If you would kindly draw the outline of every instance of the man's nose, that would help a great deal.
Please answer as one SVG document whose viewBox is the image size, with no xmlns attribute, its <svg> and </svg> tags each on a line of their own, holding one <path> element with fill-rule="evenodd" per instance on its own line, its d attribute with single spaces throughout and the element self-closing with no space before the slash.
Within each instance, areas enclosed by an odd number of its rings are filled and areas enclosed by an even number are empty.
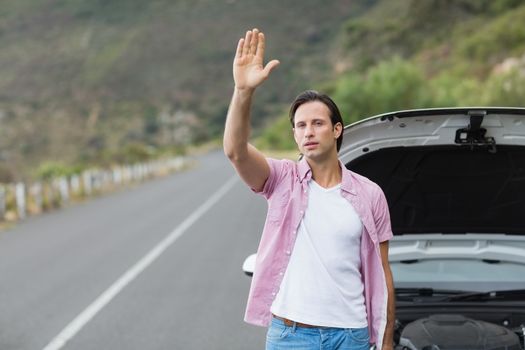
<svg viewBox="0 0 525 350">
<path fill-rule="evenodd" d="M 313 126 L 311 125 L 307 125 L 305 128 L 305 136 L 308 137 L 312 136 L 313 134 Z"/>
</svg>

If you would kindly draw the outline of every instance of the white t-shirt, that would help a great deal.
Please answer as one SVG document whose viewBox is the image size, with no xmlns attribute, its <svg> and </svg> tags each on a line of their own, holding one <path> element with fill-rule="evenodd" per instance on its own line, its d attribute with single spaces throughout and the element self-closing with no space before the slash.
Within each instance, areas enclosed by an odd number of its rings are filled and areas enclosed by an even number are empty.
<svg viewBox="0 0 525 350">
<path fill-rule="evenodd" d="M 308 205 L 298 231 L 293 251 L 279 290 L 271 308 L 273 314 L 298 322 L 320 326 L 344 328 L 360 328 L 368 326 L 363 292 L 364 288 L 361 276 L 360 242 L 363 228 L 361 220 L 351 204 L 341 194 L 340 185 L 325 190 L 312 179 L 309 183 L 309 192 Z"/>
</svg>

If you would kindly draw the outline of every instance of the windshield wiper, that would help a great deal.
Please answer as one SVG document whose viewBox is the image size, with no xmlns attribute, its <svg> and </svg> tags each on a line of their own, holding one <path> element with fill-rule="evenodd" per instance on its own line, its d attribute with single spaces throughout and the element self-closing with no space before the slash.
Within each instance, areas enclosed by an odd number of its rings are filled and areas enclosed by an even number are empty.
<svg viewBox="0 0 525 350">
<path fill-rule="evenodd" d="M 445 296 L 445 300 L 446 299 L 451 296 L 462 295 L 466 293 L 464 290 L 448 290 L 444 289 L 424 288 L 396 288 L 395 290 L 396 298 L 401 301 L 412 301 L 417 298 L 434 297 L 441 297 Z"/>
<path fill-rule="evenodd" d="M 395 291 L 397 300 L 402 301 L 410 301 L 419 302 L 430 301 L 434 302 L 465 301 L 525 301 L 525 289 L 520 289 L 483 292 L 469 292 L 462 290 L 451 290 L 427 288 L 396 288 Z"/>
<path fill-rule="evenodd" d="M 525 289 L 517 289 L 513 290 L 492 291 L 486 292 L 475 292 L 465 293 L 449 296 L 445 301 L 491 301 L 495 300 L 516 301 L 525 301 Z"/>
</svg>

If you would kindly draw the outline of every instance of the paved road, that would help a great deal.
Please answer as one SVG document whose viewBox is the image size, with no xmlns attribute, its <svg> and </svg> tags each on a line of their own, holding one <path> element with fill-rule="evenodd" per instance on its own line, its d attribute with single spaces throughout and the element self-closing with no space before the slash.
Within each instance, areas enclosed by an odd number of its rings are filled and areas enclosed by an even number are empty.
<svg viewBox="0 0 525 350">
<path fill-rule="evenodd" d="M 219 151 L 198 158 L 198 164 L 194 169 L 145 184 L 130 190 L 91 200 L 59 211 L 28 219 L 11 230 L 0 233 L 0 350 L 43 349 L 105 291 L 149 252 L 189 218 L 222 186 L 234 176 L 233 170 Z M 242 321 L 250 280 L 240 269 L 245 257 L 256 250 L 266 207 L 265 201 L 250 191 L 238 180 L 232 187 L 177 239 L 156 259 L 100 309 L 89 322 L 85 321 L 61 349 L 264 349 L 265 329 L 248 325 Z"/>
</svg>

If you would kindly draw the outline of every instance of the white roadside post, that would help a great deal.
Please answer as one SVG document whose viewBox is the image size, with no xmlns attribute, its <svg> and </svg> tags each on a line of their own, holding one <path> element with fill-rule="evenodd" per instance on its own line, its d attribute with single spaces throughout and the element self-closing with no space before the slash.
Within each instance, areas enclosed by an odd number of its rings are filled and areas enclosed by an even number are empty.
<svg viewBox="0 0 525 350">
<path fill-rule="evenodd" d="M 42 188 L 42 184 L 39 182 L 35 182 L 37 183 L 32 184 L 29 190 L 30 195 L 33 199 L 35 207 L 34 210 L 37 213 L 41 213 L 43 210 L 43 203 Z"/>
<path fill-rule="evenodd" d="M 0 221 L 2 221 L 5 219 L 6 205 L 6 191 L 4 186 L 2 185 L 0 185 Z"/>
<path fill-rule="evenodd" d="M 92 191 L 92 186 L 91 173 L 89 170 L 85 170 L 82 175 L 83 181 L 84 194 L 87 196 L 89 196 L 90 195 Z"/>
<path fill-rule="evenodd" d="M 114 183 L 118 186 L 120 186 L 122 183 L 122 172 L 120 168 L 116 168 L 114 169 L 113 170 L 113 177 Z"/>
<path fill-rule="evenodd" d="M 18 217 L 20 219 L 24 219 L 26 216 L 26 204 L 25 191 L 25 187 L 24 183 L 17 183 L 15 187 L 15 195 L 17 207 Z"/>
<path fill-rule="evenodd" d="M 78 175 L 73 175 L 71 178 L 71 194 L 75 196 L 78 196 L 80 193 L 80 179 Z"/>
<path fill-rule="evenodd" d="M 61 177 L 58 182 L 59 189 L 61 196 L 62 204 L 66 204 L 69 200 L 69 188 L 68 181 L 66 177 Z"/>
</svg>

